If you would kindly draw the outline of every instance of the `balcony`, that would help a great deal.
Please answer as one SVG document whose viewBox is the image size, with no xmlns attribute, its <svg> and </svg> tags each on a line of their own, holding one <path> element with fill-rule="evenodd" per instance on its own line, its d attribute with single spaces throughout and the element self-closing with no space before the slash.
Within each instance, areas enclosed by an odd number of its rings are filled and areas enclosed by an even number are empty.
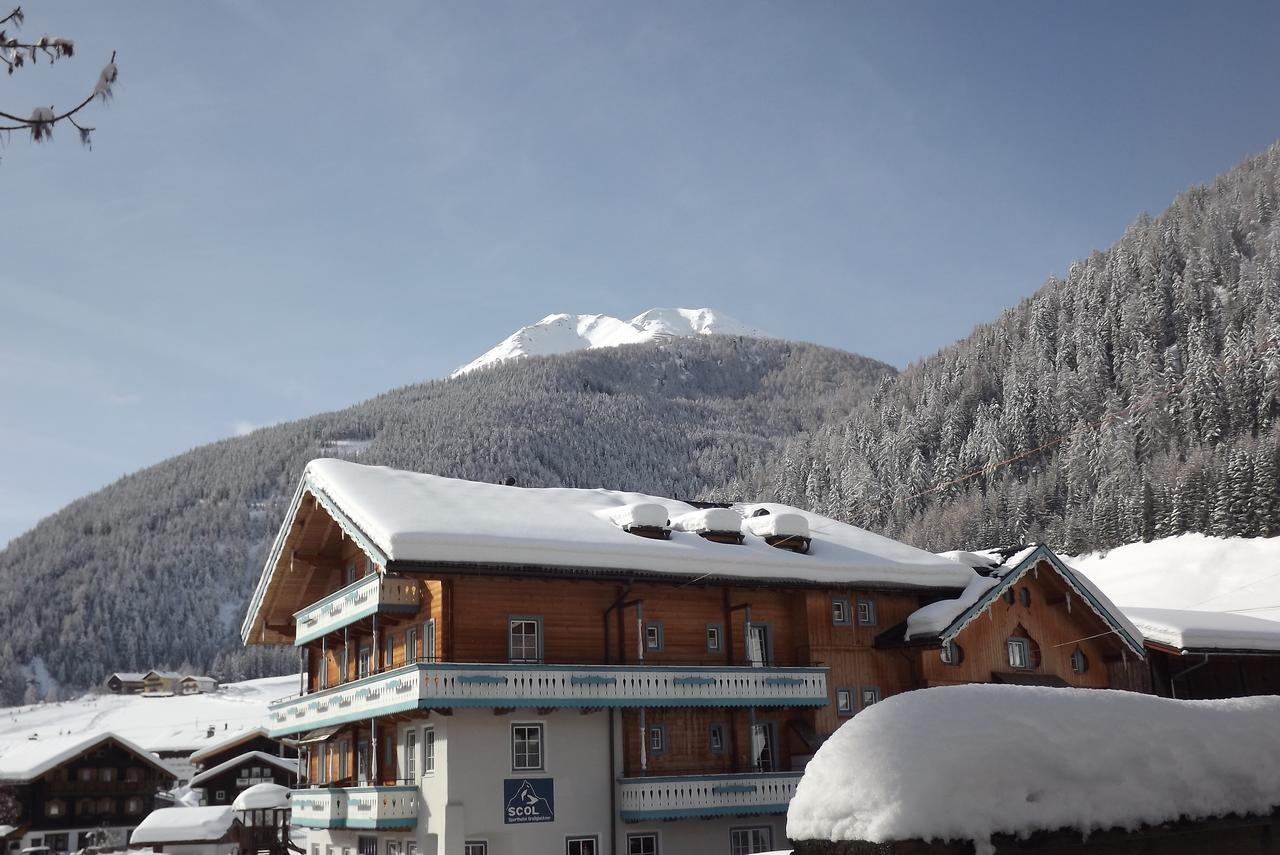
<svg viewBox="0 0 1280 855">
<path fill-rule="evenodd" d="M 378 786 L 377 787 L 317 788 L 294 790 L 291 795 L 292 825 L 313 828 L 350 829 L 411 829 L 417 825 L 418 793 L 416 786 Z"/>
<path fill-rule="evenodd" d="M 680 818 L 785 813 L 802 775 L 798 772 L 745 774 L 673 776 L 620 779 L 619 811 L 623 821 L 663 820 Z"/>
<path fill-rule="evenodd" d="M 414 663 L 323 691 L 282 699 L 269 705 L 269 727 L 272 737 L 416 709 L 555 707 L 592 708 L 615 707 L 779 707 L 822 706 L 828 703 L 825 668 L 620 666 Z"/>
<path fill-rule="evenodd" d="M 295 647 L 304 644 L 377 613 L 415 613 L 420 605 L 420 591 L 417 582 L 405 578 L 374 573 L 364 577 L 294 614 L 296 626 Z"/>
</svg>

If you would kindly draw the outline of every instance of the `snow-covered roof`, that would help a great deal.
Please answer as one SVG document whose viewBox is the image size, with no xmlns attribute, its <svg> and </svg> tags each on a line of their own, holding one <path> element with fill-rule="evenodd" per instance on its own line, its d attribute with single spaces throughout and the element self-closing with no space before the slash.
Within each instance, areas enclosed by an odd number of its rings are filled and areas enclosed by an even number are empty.
<svg viewBox="0 0 1280 855">
<path fill-rule="evenodd" d="M 1171 609 L 1123 607 L 1124 612 L 1148 641 L 1178 650 L 1211 651 L 1272 651 L 1280 655 L 1280 622 L 1231 613 Z"/>
<path fill-rule="evenodd" d="M 128 672 L 115 672 L 108 677 L 114 677 L 118 679 L 122 682 L 141 682 L 146 675 L 142 673 Z"/>
<path fill-rule="evenodd" d="M 1041 561 L 1046 561 L 1090 608 L 1110 627 L 1123 643 L 1140 656 L 1144 653 L 1143 636 L 1124 612 L 1115 606 L 1106 595 L 1083 574 L 1068 565 L 1047 546 L 1042 544 L 1013 551 L 978 553 L 950 553 L 990 557 L 1000 563 L 984 566 L 990 576 L 972 579 L 958 598 L 936 602 L 923 607 L 908 617 L 905 640 L 913 640 L 936 637 L 941 643 L 950 641 L 971 622 L 984 612 L 991 603 Z"/>
<path fill-rule="evenodd" d="M 1085 832 L 1231 814 L 1268 813 L 1280 803 L 1280 697 L 1255 697 L 1217 701 L 1181 701 L 1122 691 L 1024 687 L 988 684 L 932 688 L 893 696 L 857 714 L 826 741 L 809 763 L 789 808 L 786 834 L 792 840 L 860 840 L 874 842 L 914 839 L 974 840 L 978 855 L 992 852 L 990 836 L 1070 828 Z M 965 785 L 979 775 L 981 785 Z"/>
<path fill-rule="evenodd" d="M 151 756 L 146 750 L 116 733 L 98 731 L 87 734 L 62 735 L 20 739 L 0 739 L 0 780 L 26 781 L 31 780 L 109 740 L 113 740 L 143 761 L 172 777 L 172 771 Z"/>
<path fill-rule="evenodd" d="M 755 510 L 800 515 L 807 520 L 813 544 L 805 555 L 767 545 L 764 539 L 750 534 L 742 545 L 712 542 L 688 531 L 673 531 L 670 541 L 644 538 L 624 532 L 611 518 L 622 507 L 641 503 L 665 506 L 673 522 L 696 511 L 689 504 L 672 499 L 599 489 L 523 488 L 454 479 L 322 458 L 307 465 L 291 514 L 277 538 L 243 626 L 244 637 L 250 634 L 283 548 L 283 536 L 305 492 L 315 494 L 380 566 L 392 561 L 574 568 L 589 571 L 614 570 L 693 576 L 759 579 L 839 585 L 962 589 L 973 571 L 951 560 L 838 521 L 780 504 L 741 504 L 723 512 L 733 515 L 733 531 Z"/>
<path fill-rule="evenodd" d="M 289 788 L 271 783 L 262 783 L 250 787 L 245 790 L 234 800 L 232 805 L 233 809 L 239 811 L 284 808 L 290 807 L 291 792 Z"/>
<path fill-rule="evenodd" d="M 229 806 L 208 806 L 204 807 L 177 807 L 161 808 L 153 811 L 141 821 L 130 837 L 130 844 L 159 844 L 183 841 L 218 841 L 227 834 L 235 818 L 233 809 Z"/>
<path fill-rule="evenodd" d="M 1125 607 L 1162 608 L 1243 613 L 1253 617 L 1280 621 L 1280 538 L 1217 538 L 1191 533 L 1144 543 L 1128 544 L 1103 553 L 1094 553 L 1070 559 L 1070 563 L 1086 573 L 1117 603 Z"/>
<path fill-rule="evenodd" d="M 196 787 L 230 769 L 247 764 L 253 764 L 264 763 L 272 765 L 292 775 L 297 775 L 298 761 L 293 758 L 283 758 L 260 751 L 249 751 L 208 769 L 202 771 L 190 779 L 190 786 Z"/>
<path fill-rule="evenodd" d="M 170 671 L 152 670 L 143 675 L 144 679 L 151 677 L 157 677 L 162 679 L 177 680 L 181 679 L 182 675 L 178 672 L 174 671 Z"/>
<path fill-rule="evenodd" d="M 271 739 L 266 727 L 260 726 L 244 730 L 237 731 L 228 736 L 224 736 L 192 753 L 189 759 L 193 764 L 198 764 L 214 755 L 224 752 L 228 749 L 259 737 Z"/>
</svg>

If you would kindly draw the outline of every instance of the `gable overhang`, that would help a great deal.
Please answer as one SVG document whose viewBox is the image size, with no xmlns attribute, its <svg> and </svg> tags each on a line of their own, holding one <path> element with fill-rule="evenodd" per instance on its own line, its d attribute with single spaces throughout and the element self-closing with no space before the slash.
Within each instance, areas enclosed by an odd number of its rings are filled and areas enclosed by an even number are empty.
<svg viewBox="0 0 1280 855">
<path fill-rule="evenodd" d="M 297 520 L 305 498 L 311 495 L 318 507 L 323 509 L 347 536 L 353 540 L 362 551 L 377 567 L 379 573 L 385 573 L 389 560 L 387 556 L 313 480 L 305 473 L 296 490 L 287 512 L 267 557 L 262 573 L 252 596 L 241 630 L 242 643 L 247 644 L 265 640 L 266 627 L 263 612 L 266 601 L 281 565 L 288 556 L 284 554 L 291 530 Z"/>
<path fill-rule="evenodd" d="M 1145 658 L 1144 640 L 1141 635 L 1135 636 L 1116 612 L 1098 599 L 1087 584 L 1045 544 L 1039 544 L 1016 565 L 999 583 L 990 589 L 952 622 L 935 640 L 938 645 L 952 642 L 960 632 L 987 610 L 995 600 L 999 598 L 1042 561 L 1046 562 L 1063 580 L 1071 590 L 1107 625 L 1123 646 L 1140 658 Z"/>
</svg>

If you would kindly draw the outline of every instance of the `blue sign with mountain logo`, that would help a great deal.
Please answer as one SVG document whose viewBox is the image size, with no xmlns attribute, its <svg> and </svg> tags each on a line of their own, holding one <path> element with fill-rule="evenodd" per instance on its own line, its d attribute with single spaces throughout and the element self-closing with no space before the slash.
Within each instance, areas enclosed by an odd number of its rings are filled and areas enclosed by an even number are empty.
<svg viewBox="0 0 1280 855">
<path fill-rule="evenodd" d="M 554 784 L 551 778 L 533 778 L 531 779 L 504 779 L 504 797 L 505 803 L 504 824 L 544 822 L 554 821 Z"/>
</svg>

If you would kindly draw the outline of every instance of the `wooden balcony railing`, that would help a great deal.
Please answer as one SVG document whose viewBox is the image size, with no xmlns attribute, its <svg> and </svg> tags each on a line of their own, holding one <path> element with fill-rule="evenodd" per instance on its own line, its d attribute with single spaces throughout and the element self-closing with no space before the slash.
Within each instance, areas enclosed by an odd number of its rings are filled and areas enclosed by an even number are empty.
<svg viewBox="0 0 1280 855">
<path fill-rule="evenodd" d="M 299 789 L 291 792 L 292 825 L 314 828 L 360 829 L 408 829 L 417 826 L 418 790 L 413 786 L 372 786 L 364 787 Z"/>
<path fill-rule="evenodd" d="M 619 816 L 625 821 L 663 820 L 679 818 L 784 813 L 802 776 L 800 772 L 669 776 L 620 779 Z"/>
<path fill-rule="evenodd" d="M 296 626 L 295 647 L 304 644 L 379 612 L 412 613 L 419 608 L 421 594 L 418 582 L 402 577 L 372 573 L 294 614 Z"/>
</svg>

